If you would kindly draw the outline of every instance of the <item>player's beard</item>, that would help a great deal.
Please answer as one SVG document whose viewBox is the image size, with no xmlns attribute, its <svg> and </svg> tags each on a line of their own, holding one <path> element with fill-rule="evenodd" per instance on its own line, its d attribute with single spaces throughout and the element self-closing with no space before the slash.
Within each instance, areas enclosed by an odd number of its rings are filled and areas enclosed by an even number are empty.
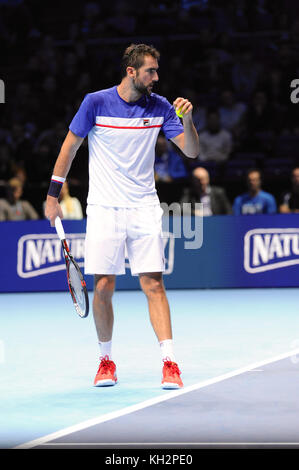
<svg viewBox="0 0 299 470">
<path fill-rule="evenodd" d="M 143 95 L 150 96 L 153 88 L 153 84 L 151 84 L 148 86 L 147 87 L 142 83 L 138 80 L 138 75 L 133 81 L 133 85 L 136 91 Z"/>
</svg>

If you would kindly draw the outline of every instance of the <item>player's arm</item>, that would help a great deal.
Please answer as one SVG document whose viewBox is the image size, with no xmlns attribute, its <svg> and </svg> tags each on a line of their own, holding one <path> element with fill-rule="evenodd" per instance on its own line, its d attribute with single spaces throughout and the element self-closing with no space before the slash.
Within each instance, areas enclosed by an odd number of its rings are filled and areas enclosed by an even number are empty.
<svg viewBox="0 0 299 470">
<path fill-rule="evenodd" d="M 53 175 L 64 180 L 69 172 L 72 162 L 75 156 L 77 151 L 82 143 L 84 138 L 78 136 L 73 133 L 70 129 L 61 147 L 61 149 L 55 164 L 53 172 Z M 58 202 L 58 198 L 59 194 L 55 196 L 55 191 L 50 191 L 52 195 L 48 194 L 47 197 L 45 209 L 45 216 L 50 220 L 51 226 L 55 226 L 55 219 L 58 215 L 61 219 L 63 217 L 61 208 Z M 55 187 L 55 183 L 51 183 L 51 185 Z"/>
<path fill-rule="evenodd" d="M 183 115 L 182 120 L 184 128 L 184 132 L 175 137 L 171 139 L 180 149 L 187 157 L 192 158 L 197 158 L 199 154 L 199 141 L 198 134 L 195 127 L 193 123 L 192 116 L 193 105 L 189 100 L 182 98 L 177 98 L 173 103 L 174 109 L 180 109 L 180 113 Z"/>
</svg>

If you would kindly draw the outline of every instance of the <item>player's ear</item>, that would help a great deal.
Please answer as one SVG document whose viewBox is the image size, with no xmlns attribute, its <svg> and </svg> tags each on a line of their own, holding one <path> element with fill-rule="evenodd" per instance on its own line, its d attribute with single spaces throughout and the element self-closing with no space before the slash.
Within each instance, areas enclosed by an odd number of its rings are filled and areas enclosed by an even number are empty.
<svg viewBox="0 0 299 470">
<path fill-rule="evenodd" d="M 134 78 L 136 73 L 136 69 L 134 67 L 130 66 L 128 66 L 126 70 L 127 74 L 127 76 L 131 77 L 129 78 Z"/>
</svg>

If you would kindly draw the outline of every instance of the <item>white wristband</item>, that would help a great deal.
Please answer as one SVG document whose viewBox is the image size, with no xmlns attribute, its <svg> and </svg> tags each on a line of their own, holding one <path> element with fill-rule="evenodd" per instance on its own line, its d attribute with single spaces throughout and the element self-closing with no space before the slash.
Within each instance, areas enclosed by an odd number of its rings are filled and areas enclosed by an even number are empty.
<svg viewBox="0 0 299 470">
<path fill-rule="evenodd" d="M 64 183 L 65 182 L 65 178 L 58 176 L 52 175 L 51 180 L 54 181 L 61 183 Z"/>
</svg>

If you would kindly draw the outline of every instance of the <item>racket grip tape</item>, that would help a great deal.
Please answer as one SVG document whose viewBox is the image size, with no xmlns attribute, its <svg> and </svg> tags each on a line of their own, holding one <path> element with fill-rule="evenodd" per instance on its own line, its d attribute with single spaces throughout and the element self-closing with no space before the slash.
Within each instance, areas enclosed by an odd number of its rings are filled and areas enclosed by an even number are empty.
<svg viewBox="0 0 299 470">
<path fill-rule="evenodd" d="M 55 227 L 58 235 L 61 241 L 65 239 L 65 234 L 62 223 L 60 217 L 57 216 L 55 220 Z"/>
</svg>

